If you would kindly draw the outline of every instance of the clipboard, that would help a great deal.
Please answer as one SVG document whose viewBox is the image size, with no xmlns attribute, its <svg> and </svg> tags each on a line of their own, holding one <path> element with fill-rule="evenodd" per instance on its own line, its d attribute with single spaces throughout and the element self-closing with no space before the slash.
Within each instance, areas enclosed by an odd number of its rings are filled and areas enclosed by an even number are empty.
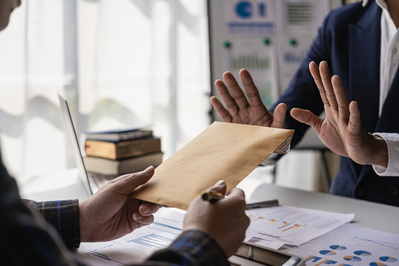
<svg viewBox="0 0 399 266">
<path fill-rule="evenodd" d="M 251 243 L 244 242 L 238 249 L 235 254 L 229 258 L 231 266 L 305 266 L 305 262 L 304 259 L 294 255 L 280 251 L 271 249 Z"/>
</svg>

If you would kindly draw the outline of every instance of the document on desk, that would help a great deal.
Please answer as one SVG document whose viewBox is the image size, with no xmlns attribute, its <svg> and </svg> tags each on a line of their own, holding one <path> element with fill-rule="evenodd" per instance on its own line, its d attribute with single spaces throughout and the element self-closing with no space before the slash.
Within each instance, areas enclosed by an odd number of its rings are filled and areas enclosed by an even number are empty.
<svg viewBox="0 0 399 266">
<path fill-rule="evenodd" d="M 246 211 L 251 221 L 249 228 L 254 231 L 258 231 L 258 233 L 255 237 L 260 239 L 267 240 L 271 242 L 281 242 L 287 245 L 296 246 L 300 245 L 312 239 L 322 235 L 349 222 L 354 218 L 354 214 L 344 214 L 329 212 L 307 209 L 288 206 L 277 206 L 273 207 L 256 209 Z"/>
<path fill-rule="evenodd" d="M 154 175 L 149 182 L 132 192 L 131 196 L 146 201 L 186 210 L 193 199 L 221 179 L 225 180 L 228 192 L 240 182 L 273 152 L 282 154 L 288 151 L 294 131 L 290 130 L 231 123 L 215 122 L 213 124 L 156 168 Z"/>
<path fill-rule="evenodd" d="M 112 241 L 93 243 L 82 243 L 78 251 L 78 257 L 88 265 L 98 266 L 129 265 L 132 263 L 138 263 L 143 261 L 157 250 L 168 246 L 181 234 L 182 230 L 183 220 L 185 212 L 178 210 L 166 208 L 162 208 L 154 215 L 155 219 L 152 224 L 138 229 L 123 237 Z"/>
<path fill-rule="evenodd" d="M 138 263 L 143 261 L 154 252 L 159 249 L 168 247 L 182 232 L 183 222 L 185 211 L 172 208 L 161 208 L 154 216 L 154 222 L 150 225 L 140 228 L 125 236 L 115 240 L 106 242 L 90 243 L 81 243 L 78 253 L 79 258 L 88 265 L 99 266 L 128 265 L 132 263 Z M 247 230 L 245 240 L 249 240 L 258 233 L 257 231 Z"/>
<path fill-rule="evenodd" d="M 364 228 L 351 224 L 346 224 L 324 235 L 314 239 L 298 247 L 293 248 L 288 251 L 289 253 L 300 256 L 304 258 L 307 266 L 326 265 L 367 265 L 374 266 L 399 265 L 399 235 L 371 229 Z"/>
</svg>

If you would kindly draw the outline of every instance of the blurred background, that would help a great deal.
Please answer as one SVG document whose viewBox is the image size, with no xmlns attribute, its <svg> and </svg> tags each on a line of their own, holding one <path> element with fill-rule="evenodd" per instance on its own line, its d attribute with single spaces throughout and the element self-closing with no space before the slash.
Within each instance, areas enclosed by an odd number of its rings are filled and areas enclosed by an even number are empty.
<svg viewBox="0 0 399 266">
<path fill-rule="evenodd" d="M 3 159 L 12 175 L 23 185 L 35 177 L 75 167 L 72 150 L 64 130 L 57 94 L 61 94 L 68 100 L 78 135 L 82 142 L 84 130 L 96 130 L 130 126 L 154 128 L 154 135 L 162 137 L 162 148 L 165 160 L 206 128 L 214 120 L 219 120 L 212 112 L 209 98 L 214 93 L 211 81 L 222 76 L 212 77 L 211 44 L 210 31 L 214 25 L 208 23 L 211 1 L 199 0 L 27 0 L 12 14 L 10 26 L 0 34 L 0 134 Z M 281 185 L 316 191 L 327 191 L 325 180 L 327 170 L 327 179 L 334 175 L 338 165 L 337 157 L 327 151 L 307 149 L 306 144 L 304 150 L 292 151 L 274 166 L 263 167 L 255 178 L 263 182 L 274 182 Z M 348 2 L 323 0 L 328 3 L 328 11 Z M 284 0 L 291 3 L 321 1 Z M 322 162 L 326 163 L 327 168 L 320 167 Z M 312 38 L 318 32 L 313 30 Z"/>
</svg>

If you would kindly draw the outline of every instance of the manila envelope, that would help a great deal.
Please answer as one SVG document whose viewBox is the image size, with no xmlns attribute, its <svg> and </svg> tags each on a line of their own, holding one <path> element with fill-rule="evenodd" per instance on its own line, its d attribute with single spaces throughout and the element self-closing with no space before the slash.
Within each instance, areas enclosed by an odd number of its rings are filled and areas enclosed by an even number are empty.
<svg viewBox="0 0 399 266">
<path fill-rule="evenodd" d="M 284 153 L 288 151 L 294 131 L 290 130 L 222 122 L 215 122 L 156 168 L 154 175 L 147 183 L 134 190 L 130 195 L 131 197 L 154 203 L 186 210 L 193 199 L 220 180 L 224 180 L 227 186 L 227 193 L 240 182 L 272 153 Z"/>
</svg>

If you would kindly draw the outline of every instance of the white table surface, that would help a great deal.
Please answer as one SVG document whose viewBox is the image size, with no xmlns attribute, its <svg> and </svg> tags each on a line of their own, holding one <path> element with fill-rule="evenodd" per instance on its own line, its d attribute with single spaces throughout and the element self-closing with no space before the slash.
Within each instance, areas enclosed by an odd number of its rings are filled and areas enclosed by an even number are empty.
<svg viewBox="0 0 399 266">
<path fill-rule="evenodd" d="M 339 196 L 332 195 L 324 193 L 311 192 L 268 184 L 261 184 L 251 193 L 251 199 L 264 200 L 278 199 L 280 205 L 284 205 L 342 213 L 355 213 L 353 224 L 364 227 L 393 233 L 399 234 L 399 207 L 396 207 L 362 200 Z"/>
</svg>

